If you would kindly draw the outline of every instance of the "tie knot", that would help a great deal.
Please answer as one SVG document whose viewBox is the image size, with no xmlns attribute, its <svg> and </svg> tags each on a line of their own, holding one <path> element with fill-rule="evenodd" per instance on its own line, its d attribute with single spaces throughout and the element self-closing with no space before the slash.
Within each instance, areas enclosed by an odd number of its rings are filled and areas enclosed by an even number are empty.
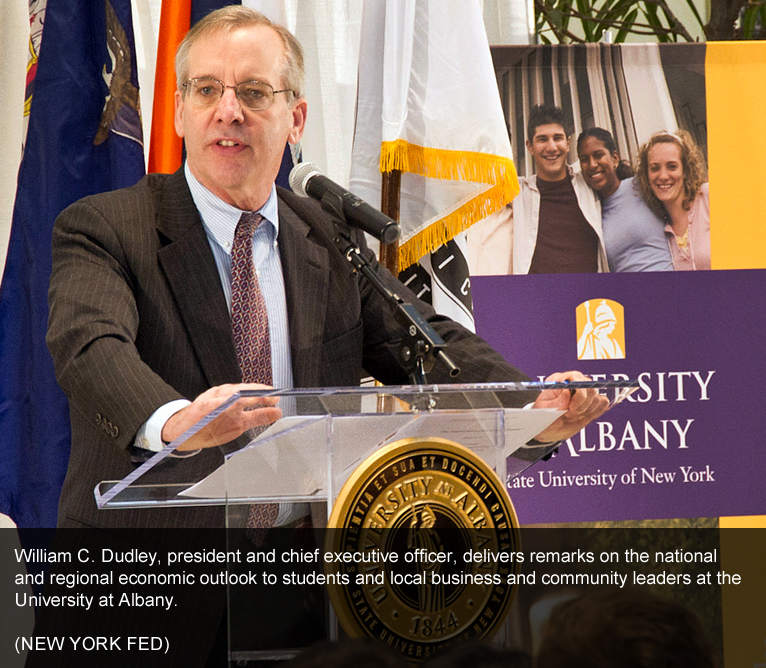
<svg viewBox="0 0 766 668">
<path fill-rule="evenodd" d="M 242 236 L 250 237 L 254 232 L 264 218 L 259 213 L 249 212 L 244 212 L 241 216 L 235 231 L 235 238 Z"/>
</svg>

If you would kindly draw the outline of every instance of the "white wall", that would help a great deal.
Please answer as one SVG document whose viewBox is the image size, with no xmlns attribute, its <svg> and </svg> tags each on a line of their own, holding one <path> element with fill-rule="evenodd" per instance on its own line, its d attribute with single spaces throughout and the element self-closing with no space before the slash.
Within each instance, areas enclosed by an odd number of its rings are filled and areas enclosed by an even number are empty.
<svg viewBox="0 0 766 668">
<path fill-rule="evenodd" d="M 3 64 L 3 75 L 0 79 L 0 119 L 2 126 L 0 133 L 0 269 L 4 266 L 10 230 L 18 168 L 21 152 L 25 84 L 29 34 L 29 19 L 27 2 L 14 1 L 0 3 L 0 60 Z"/>
</svg>

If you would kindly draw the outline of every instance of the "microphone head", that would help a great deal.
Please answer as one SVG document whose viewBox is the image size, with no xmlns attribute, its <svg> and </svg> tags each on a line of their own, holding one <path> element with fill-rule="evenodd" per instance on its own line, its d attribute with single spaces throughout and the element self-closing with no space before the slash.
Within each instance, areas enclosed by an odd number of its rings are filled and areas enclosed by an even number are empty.
<svg viewBox="0 0 766 668">
<path fill-rule="evenodd" d="M 308 180 L 315 175 L 322 175 L 321 171 L 312 163 L 306 162 L 302 162 L 293 167 L 289 176 L 289 183 L 290 187 L 294 193 L 302 197 L 309 197 L 306 187 Z"/>
</svg>

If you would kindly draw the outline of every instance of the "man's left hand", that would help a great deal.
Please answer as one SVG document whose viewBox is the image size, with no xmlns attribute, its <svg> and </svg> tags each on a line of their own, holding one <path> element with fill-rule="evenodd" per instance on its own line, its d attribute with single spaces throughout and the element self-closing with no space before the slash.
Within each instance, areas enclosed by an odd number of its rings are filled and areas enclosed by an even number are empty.
<svg viewBox="0 0 766 668">
<path fill-rule="evenodd" d="M 543 443 L 558 442 L 572 437 L 590 422 L 603 414 L 609 408 L 609 399 L 605 396 L 600 394 L 594 388 L 571 390 L 565 388 L 543 390 L 534 403 L 533 408 L 550 408 L 567 411 L 534 439 Z M 578 371 L 571 371 L 562 373 L 554 373 L 546 378 L 546 382 L 579 381 L 587 381 L 591 379 Z"/>
</svg>

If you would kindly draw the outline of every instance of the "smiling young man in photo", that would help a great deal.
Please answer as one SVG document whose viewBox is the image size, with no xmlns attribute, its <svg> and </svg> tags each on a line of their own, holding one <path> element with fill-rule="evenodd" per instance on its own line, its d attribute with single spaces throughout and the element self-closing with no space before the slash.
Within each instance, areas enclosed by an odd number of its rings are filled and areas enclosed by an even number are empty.
<svg viewBox="0 0 766 668">
<path fill-rule="evenodd" d="M 567 162 L 570 145 L 563 111 L 557 107 L 541 105 L 533 107 L 528 121 L 526 147 L 534 162 L 536 175 L 520 179 L 521 193 L 513 200 L 513 274 L 544 273 L 581 273 L 607 271 L 599 202 L 579 172 L 575 173 Z"/>
</svg>

